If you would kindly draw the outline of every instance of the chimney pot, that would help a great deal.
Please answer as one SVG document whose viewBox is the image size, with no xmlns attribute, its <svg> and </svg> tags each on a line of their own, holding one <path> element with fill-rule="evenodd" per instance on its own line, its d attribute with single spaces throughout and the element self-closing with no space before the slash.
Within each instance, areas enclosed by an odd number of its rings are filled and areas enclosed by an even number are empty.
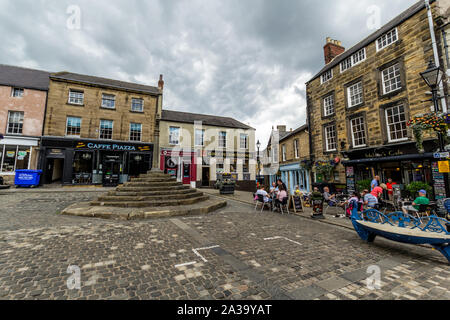
<svg viewBox="0 0 450 320">
<path fill-rule="evenodd" d="M 345 52 L 345 48 L 343 47 L 342 46 L 342 42 L 337 40 L 332 39 L 329 37 L 326 38 L 327 42 L 325 46 L 324 47 L 324 52 L 325 64 L 329 64 L 331 61 L 344 52 Z"/>
<path fill-rule="evenodd" d="M 159 79 L 158 86 L 159 89 L 162 90 L 164 89 L 164 84 L 163 75 L 161 74 Z"/>
</svg>

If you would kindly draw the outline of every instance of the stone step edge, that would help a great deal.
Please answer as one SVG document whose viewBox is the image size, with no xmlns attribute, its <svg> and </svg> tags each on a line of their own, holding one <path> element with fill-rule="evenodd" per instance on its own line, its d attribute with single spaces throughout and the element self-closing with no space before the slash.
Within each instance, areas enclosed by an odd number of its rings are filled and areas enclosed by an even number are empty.
<svg viewBox="0 0 450 320">
<path fill-rule="evenodd" d="M 96 202 L 134 202 L 132 201 L 141 202 L 149 202 L 155 200 L 160 199 L 162 195 L 142 196 L 133 196 L 111 195 L 105 195 L 97 198 Z M 204 196 L 205 194 L 201 192 L 189 192 L 191 193 L 176 194 L 172 194 L 164 195 L 164 199 L 171 200 L 185 200 L 194 198 Z"/>
<path fill-rule="evenodd" d="M 198 196 L 186 199 L 174 200 L 148 201 L 99 201 L 95 200 L 90 202 L 91 206 L 98 207 L 105 207 L 128 208 L 138 208 L 151 207 L 166 206 L 170 206 L 171 203 L 174 206 L 181 206 L 193 204 L 200 202 L 205 201 L 209 199 L 209 195 L 201 195 L 203 196 Z M 147 206 L 144 205 L 147 204 Z"/>
<path fill-rule="evenodd" d="M 180 209 L 170 210 L 166 207 L 163 207 L 158 210 L 150 207 L 151 211 L 143 211 L 135 212 L 137 211 L 125 212 L 122 210 L 119 212 L 113 212 L 118 208 L 104 207 L 95 207 L 91 207 L 86 203 L 80 203 L 72 205 L 65 209 L 59 214 L 64 215 L 81 217 L 98 218 L 112 220 L 130 221 L 131 220 L 142 220 L 156 218 L 162 218 L 179 216 L 200 215 L 208 214 L 227 206 L 227 201 L 223 200 L 213 200 L 210 204 L 203 206 L 179 210 Z M 141 210 L 146 208 L 140 208 Z"/>
</svg>

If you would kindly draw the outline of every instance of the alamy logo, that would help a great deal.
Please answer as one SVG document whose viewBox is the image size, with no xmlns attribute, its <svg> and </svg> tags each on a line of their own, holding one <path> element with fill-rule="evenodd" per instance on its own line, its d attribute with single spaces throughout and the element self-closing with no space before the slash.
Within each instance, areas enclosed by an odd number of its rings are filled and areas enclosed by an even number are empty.
<svg viewBox="0 0 450 320">
<path fill-rule="evenodd" d="M 369 266 L 366 273 L 371 275 L 366 279 L 366 284 L 368 289 L 371 290 L 377 290 L 381 289 L 381 270 L 379 266 L 374 265 L 370 266 Z"/>
<path fill-rule="evenodd" d="M 81 28 L 81 10 L 79 6 L 77 5 L 71 5 L 67 8 L 66 12 L 69 16 L 67 20 L 66 21 L 67 28 L 70 30 L 80 30 Z"/>
<path fill-rule="evenodd" d="M 381 26 L 381 10 L 379 6 L 375 5 L 372 5 L 368 7 L 366 11 L 369 16 L 367 20 L 367 26 L 369 30 L 377 30 L 382 27 Z"/>
<path fill-rule="evenodd" d="M 67 288 L 70 290 L 80 290 L 81 288 L 81 271 L 79 267 L 77 266 L 69 266 L 67 270 L 67 273 L 72 275 L 67 279 Z"/>
</svg>

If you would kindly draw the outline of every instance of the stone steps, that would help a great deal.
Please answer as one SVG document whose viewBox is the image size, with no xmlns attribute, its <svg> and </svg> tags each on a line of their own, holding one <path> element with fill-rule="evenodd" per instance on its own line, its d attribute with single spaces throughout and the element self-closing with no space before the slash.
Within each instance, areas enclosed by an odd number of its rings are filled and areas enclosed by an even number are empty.
<svg viewBox="0 0 450 320">
<path fill-rule="evenodd" d="M 80 203 L 74 204 L 63 210 L 61 214 L 82 217 L 96 218 L 127 221 L 127 220 L 150 219 L 172 217 L 178 216 L 201 215 L 208 214 L 226 206 L 227 204 L 225 200 L 210 199 L 205 201 L 189 205 L 181 206 L 173 206 L 149 208 L 123 208 L 99 206 L 90 206 L 89 203 Z"/>
<path fill-rule="evenodd" d="M 112 195 L 108 195 L 99 197 L 97 201 L 102 202 L 126 202 L 135 201 L 139 202 L 146 201 L 146 202 L 151 201 L 157 201 L 161 199 L 168 200 L 182 200 L 191 199 L 197 197 L 205 195 L 201 192 L 195 191 L 197 192 L 193 192 L 181 194 L 171 194 L 173 193 L 161 195 L 139 196 L 134 196 Z"/>
<path fill-rule="evenodd" d="M 160 186 L 145 187 L 141 186 L 122 186 L 117 188 L 116 191 L 119 192 L 144 192 L 161 191 L 165 191 L 166 195 L 173 191 L 180 190 L 189 190 L 190 188 L 189 186 L 179 185 L 175 185 L 173 186 L 166 186 L 163 188 Z"/>
<path fill-rule="evenodd" d="M 145 182 L 152 183 L 169 182 L 177 182 L 177 179 L 173 178 L 144 178 L 141 177 L 137 178 L 131 178 L 130 182 Z"/>
<path fill-rule="evenodd" d="M 200 196 L 196 196 L 192 198 L 188 199 L 181 199 L 177 200 L 173 199 L 162 200 L 144 201 L 138 201 L 134 200 L 130 201 L 98 201 L 100 200 L 90 202 L 90 206 L 103 206 L 110 207 L 133 208 L 153 207 L 174 206 L 178 206 L 189 205 L 208 200 L 209 196 L 202 195 Z"/>
<path fill-rule="evenodd" d="M 133 196 L 137 197 L 154 196 L 164 196 L 168 194 L 166 190 L 160 190 L 158 191 L 137 191 L 133 192 L 117 191 L 111 191 L 106 194 L 109 196 Z M 170 195 L 183 195 L 192 193 L 196 193 L 198 190 L 196 189 L 184 188 L 182 189 L 174 189 L 170 190 Z"/>
<path fill-rule="evenodd" d="M 179 186 L 184 185 L 180 182 L 175 181 L 171 181 L 169 182 L 128 182 L 123 185 L 125 187 L 153 187 L 157 186 L 161 188 L 169 187 L 174 186 Z"/>
</svg>

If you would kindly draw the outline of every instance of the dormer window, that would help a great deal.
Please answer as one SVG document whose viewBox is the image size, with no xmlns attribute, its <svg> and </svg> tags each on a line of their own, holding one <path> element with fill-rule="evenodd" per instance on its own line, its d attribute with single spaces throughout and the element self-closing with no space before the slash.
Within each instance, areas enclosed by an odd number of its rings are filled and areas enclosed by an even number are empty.
<svg viewBox="0 0 450 320">
<path fill-rule="evenodd" d="M 322 84 L 332 79 L 333 77 L 333 70 L 331 69 L 325 72 L 321 75 L 321 82 Z"/>
<path fill-rule="evenodd" d="M 24 89 L 20 88 L 13 88 L 12 93 L 12 97 L 19 98 L 23 97 L 24 93 Z"/>
</svg>

